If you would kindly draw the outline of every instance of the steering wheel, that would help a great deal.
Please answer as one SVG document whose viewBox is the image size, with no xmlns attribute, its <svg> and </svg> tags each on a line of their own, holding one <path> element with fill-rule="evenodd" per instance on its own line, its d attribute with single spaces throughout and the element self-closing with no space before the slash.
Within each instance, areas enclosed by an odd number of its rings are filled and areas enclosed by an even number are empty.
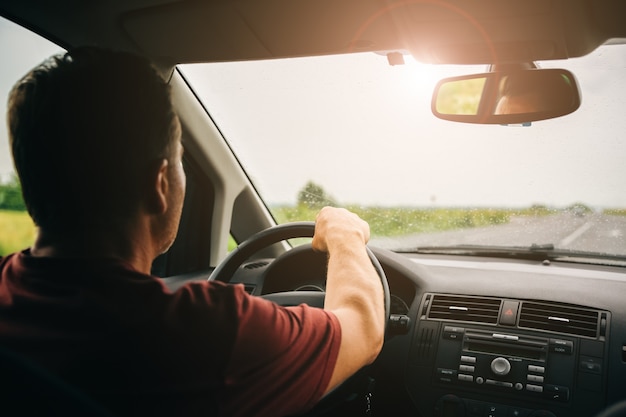
<svg viewBox="0 0 626 417">
<path fill-rule="evenodd" d="M 209 277 L 209 281 L 215 280 L 216 281 L 229 282 L 242 263 L 258 251 L 278 242 L 292 238 L 313 237 L 315 229 L 315 222 L 293 222 L 279 225 L 263 230 L 255 234 L 242 243 L 227 256 L 216 268 Z M 384 303 L 386 322 L 386 327 L 389 320 L 390 312 L 390 295 L 388 283 L 385 273 L 380 263 L 369 247 L 366 247 L 367 254 L 379 277 L 383 287 L 384 297 Z M 289 296 L 290 299 L 298 298 L 298 292 L 291 292 L 287 293 L 281 293 Z"/>
</svg>

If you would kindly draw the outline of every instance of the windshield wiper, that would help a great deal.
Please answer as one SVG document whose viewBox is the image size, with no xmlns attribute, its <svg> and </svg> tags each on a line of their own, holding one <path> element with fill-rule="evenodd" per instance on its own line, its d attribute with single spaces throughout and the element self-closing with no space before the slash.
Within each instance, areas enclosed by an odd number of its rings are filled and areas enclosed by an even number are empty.
<svg viewBox="0 0 626 417">
<path fill-rule="evenodd" d="M 528 250 L 533 251 L 541 251 L 545 252 L 546 251 L 554 251 L 555 249 L 554 244 L 550 243 L 546 244 L 539 244 L 533 243 L 529 248 L 528 246 Z"/>
<path fill-rule="evenodd" d="M 618 265 L 622 266 L 626 265 L 626 256 L 620 255 L 596 252 L 584 252 L 566 249 L 556 249 L 552 243 L 546 244 L 533 244 L 529 246 L 495 246 L 462 244 L 464 245 L 430 246 L 424 246 L 411 249 L 406 249 L 396 250 L 398 253 L 440 254 L 493 257 L 500 258 L 510 258 L 539 261 L 564 261 L 593 263 L 614 265 Z"/>
</svg>

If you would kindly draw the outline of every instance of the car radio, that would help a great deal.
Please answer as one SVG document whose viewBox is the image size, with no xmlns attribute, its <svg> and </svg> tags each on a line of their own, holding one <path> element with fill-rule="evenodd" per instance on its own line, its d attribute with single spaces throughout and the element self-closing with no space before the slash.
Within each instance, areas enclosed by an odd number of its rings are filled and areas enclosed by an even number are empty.
<svg viewBox="0 0 626 417">
<path fill-rule="evenodd" d="M 437 357 L 434 377 L 436 382 L 472 387 L 478 390 L 491 390 L 508 391 L 516 395 L 530 396 L 561 402 L 568 402 L 572 387 L 568 386 L 577 367 L 574 352 L 576 339 L 559 339 L 491 330 L 486 330 L 445 325 L 441 336 L 439 353 Z"/>
</svg>

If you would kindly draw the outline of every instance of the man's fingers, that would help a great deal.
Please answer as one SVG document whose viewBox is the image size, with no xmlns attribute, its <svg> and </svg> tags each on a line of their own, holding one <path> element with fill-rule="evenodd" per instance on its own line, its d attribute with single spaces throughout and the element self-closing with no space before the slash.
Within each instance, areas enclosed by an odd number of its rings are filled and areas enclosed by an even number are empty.
<svg viewBox="0 0 626 417">
<path fill-rule="evenodd" d="M 369 225 L 357 215 L 343 208 L 325 207 L 318 214 L 316 218 L 316 225 L 312 245 L 315 250 L 326 252 L 331 242 L 340 240 L 357 235 L 365 244 L 369 240 L 370 234 Z"/>
</svg>

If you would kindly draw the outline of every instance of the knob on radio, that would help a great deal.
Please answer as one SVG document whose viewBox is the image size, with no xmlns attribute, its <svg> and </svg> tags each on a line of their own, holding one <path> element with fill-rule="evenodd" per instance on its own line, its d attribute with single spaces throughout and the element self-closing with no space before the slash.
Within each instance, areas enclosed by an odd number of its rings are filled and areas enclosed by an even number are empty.
<svg viewBox="0 0 626 417">
<path fill-rule="evenodd" d="M 511 366 L 510 362 L 506 359 L 502 357 L 498 357 L 491 362 L 491 369 L 493 373 L 499 376 L 503 376 L 507 375 L 510 371 L 511 370 Z"/>
</svg>

